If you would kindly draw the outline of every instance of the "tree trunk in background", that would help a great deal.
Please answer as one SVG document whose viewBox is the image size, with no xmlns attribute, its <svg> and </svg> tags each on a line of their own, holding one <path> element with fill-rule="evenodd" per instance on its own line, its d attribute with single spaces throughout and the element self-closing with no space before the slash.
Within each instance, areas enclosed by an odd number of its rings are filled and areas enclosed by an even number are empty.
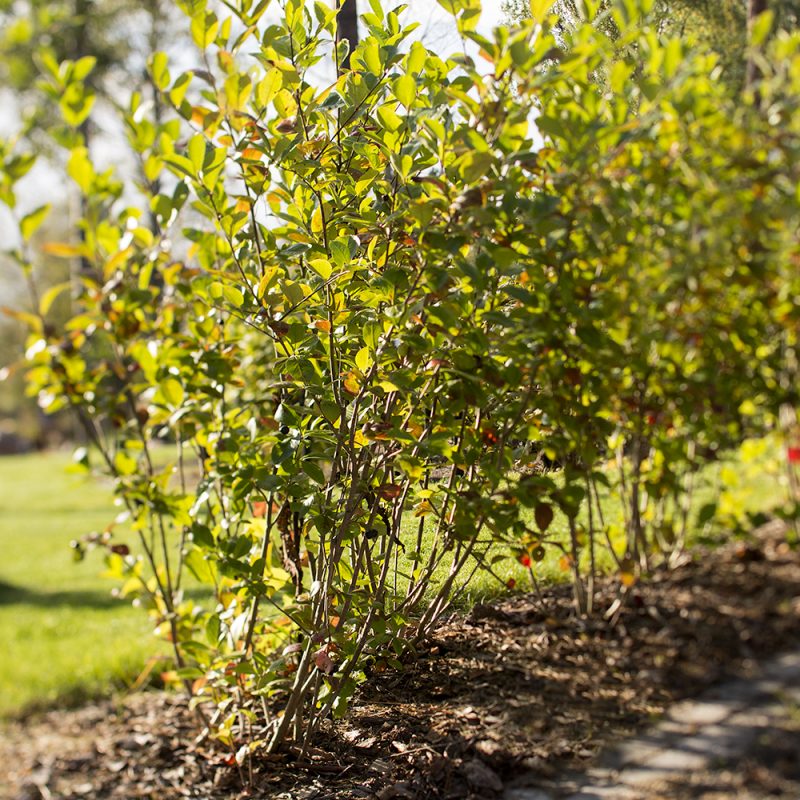
<svg viewBox="0 0 800 800">
<path fill-rule="evenodd" d="M 339 9 L 337 19 L 337 41 L 346 40 L 349 42 L 349 50 L 346 56 L 338 66 L 339 69 L 349 69 L 350 55 L 354 50 L 359 41 L 358 28 L 357 0 L 338 0 L 338 5 Z"/>
<path fill-rule="evenodd" d="M 751 32 L 754 21 L 759 15 L 768 9 L 768 0 L 748 0 L 748 43 L 751 39 Z M 748 58 L 746 77 L 746 84 L 749 88 L 756 82 L 759 76 L 758 69 L 752 57 Z"/>
<path fill-rule="evenodd" d="M 148 33 L 148 59 L 159 50 L 162 43 L 165 39 L 163 27 L 165 14 L 160 0 L 148 0 L 147 9 L 150 26 Z M 153 80 L 147 67 L 142 81 L 149 87 L 153 104 L 153 120 L 158 131 L 161 125 L 163 114 L 163 106 L 161 93 Z M 157 177 L 151 181 L 148 181 L 142 166 L 142 179 L 146 185 L 149 183 L 149 190 L 154 197 L 161 192 L 161 180 Z M 157 238 L 160 234 L 161 230 L 155 213 L 151 208 L 150 215 L 150 229 Z"/>
<path fill-rule="evenodd" d="M 74 14 L 75 28 L 72 52 L 67 52 L 67 57 L 72 60 L 77 60 L 85 56 L 91 55 L 89 24 L 93 0 L 75 0 L 74 7 Z M 91 131 L 90 122 L 88 118 L 79 125 L 79 131 L 83 138 L 85 147 L 90 151 L 91 145 Z M 78 266 L 79 272 L 76 278 L 76 286 L 80 276 L 91 274 L 91 266 L 89 261 L 85 256 L 81 256 Z M 89 211 L 88 199 L 81 193 L 79 204 L 80 219 L 85 219 Z M 86 244 L 86 234 L 83 228 L 79 226 L 78 235 L 81 245 Z"/>
</svg>

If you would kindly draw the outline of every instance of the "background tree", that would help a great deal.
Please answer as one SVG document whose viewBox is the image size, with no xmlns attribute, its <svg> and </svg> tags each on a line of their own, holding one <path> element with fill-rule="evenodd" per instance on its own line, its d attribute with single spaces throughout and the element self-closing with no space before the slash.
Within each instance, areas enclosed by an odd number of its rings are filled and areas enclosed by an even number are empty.
<svg viewBox="0 0 800 800">
<path fill-rule="evenodd" d="M 64 156 L 58 145 L 83 146 L 90 155 L 95 150 L 114 151 L 114 161 L 139 178 L 136 182 L 145 194 L 159 194 L 159 175 L 151 172 L 135 148 L 125 146 L 126 136 L 156 136 L 162 121 L 162 98 L 146 66 L 152 53 L 160 49 L 178 48 L 182 37 L 173 30 L 167 40 L 168 27 L 176 20 L 177 8 L 164 0 L 23 0 L 19 2 L 0 0 L 0 86 L 6 106 L 12 109 L 5 134 L 14 133 L 20 140 L 18 147 L 30 147 L 39 153 L 38 173 L 49 185 L 48 199 L 53 207 L 41 232 L 58 241 L 82 240 L 84 230 L 73 221 L 102 213 L 101 208 L 91 209 L 89 199 L 60 177 L 64 172 Z M 24 397 L 21 378 L 14 366 L 22 356 L 24 335 L 17 319 L 2 319 L 0 416 L 19 422 L 26 436 L 39 439 L 44 419 L 33 402 Z M 73 285 L 90 267 L 84 256 L 65 262 L 38 252 L 31 267 L 43 292 L 67 282 L 71 265 Z M 26 292 L 18 270 L 7 257 L 1 257 L 5 278 L 0 290 L 3 305 L 13 306 Z M 58 64 L 73 63 L 86 73 L 81 98 L 71 97 L 59 83 Z M 127 130 L 118 123 L 133 97 L 138 95 L 151 110 L 150 117 L 138 131 Z M 54 301 L 47 315 L 54 319 L 69 312 L 68 294 Z M 16 200 L 22 209 L 41 203 L 40 197 L 23 193 Z M 71 126 L 65 112 L 83 116 L 77 126 Z M 152 231 L 156 228 L 155 214 L 149 210 L 147 219 Z M 80 100 L 81 111 L 69 108 Z M 89 116 L 95 104 L 100 113 Z"/>
<path fill-rule="evenodd" d="M 748 21 L 764 11 L 771 10 L 775 16 L 775 28 L 794 29 L 800 20 L 800 2 L 796 0 L 655 0 L 651 14 L 664 34 L 694 37 L 700 45 L 710 48 L 718 57 L 726 82 L 737 90 L 743 88 L 750 68 L 747 55 Z M 555 0 L 552 11 L 560 16 L 560 26 L 565 31 L 578 26 L 586 17 L 587 3 L 583 0 Z M 616 27 L 610 13 L 613 3 L 608 0 L 595 0 L 588 5 L 599 6 L 598 23 L 610 36 L 615 36 Z M 519 19 L 531 14 L 528 0 L 504 0 L 504 8 L 510 19 Z"/>
</svg>

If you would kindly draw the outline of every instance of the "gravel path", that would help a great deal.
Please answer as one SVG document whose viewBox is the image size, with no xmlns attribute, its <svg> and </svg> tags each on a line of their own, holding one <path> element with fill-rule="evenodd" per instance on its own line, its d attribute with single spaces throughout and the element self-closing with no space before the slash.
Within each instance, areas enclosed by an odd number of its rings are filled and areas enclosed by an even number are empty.
<svg viewBox="0 0 800 800">
<path fill-rule="evenodd" d="M 667 799 L 704 800 L 782 798 L 793 800 L 800 798 L 800 650 L 764 663 L 752 678 L 735 680 L 714 687 L 695 700 L 675 705 L 663 720 L 643 736 L 628 741 L 603 755 L 595 766 L 582 775 L 574 775 L 549 786 L 526 786 L 523 776 L 516 785 L 506 789 L 502 800 L 652 800 Z"/>
</svg>

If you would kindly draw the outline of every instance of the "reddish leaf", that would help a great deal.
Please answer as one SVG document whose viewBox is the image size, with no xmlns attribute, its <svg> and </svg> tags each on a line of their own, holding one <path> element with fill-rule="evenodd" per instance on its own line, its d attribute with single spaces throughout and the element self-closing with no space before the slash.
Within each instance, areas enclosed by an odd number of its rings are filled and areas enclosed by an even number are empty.
<svg viewBox="0 0 800 800">
<path fill-rule="evenodd" d="M 537 525 L 542 532 L 545 532 L 553 521 L 554 513 L 551 505 L 545 503 L 541 503 L 536 505 L 534 513 L 535 520 Z"/>
<path fill-rule="evenodd" d="M 286 323 L 281 321 L 273 320 L 268 323 L 269 326 L 277 336 L 282 336 L 286 335 L 289 331 L 289 327 Z"/>
<path fill-rule="evenodd" d="M 328 652 L 325 648 L 322 648 L 314 654 L 314 662 L 317 668 L 322 672 L 328 675 L 332 674 L 335 670 L 335 664 Z"/>
<path fill-rule="evenodd" d="M 488 446 L 496 444 L 499 440 L 496 430 L 492 427 L 485 427 L 482 431 L 482 440 L 484 444 Z"/>
<path fill-rule="evenodd" d="M 284 119 L 280 121 L 276 127 L 276 130 L 281 133 L 290 133 L 294 132 L 297 126 L 296 118 L 292 117 L 293 118 Z"/>
</svg>

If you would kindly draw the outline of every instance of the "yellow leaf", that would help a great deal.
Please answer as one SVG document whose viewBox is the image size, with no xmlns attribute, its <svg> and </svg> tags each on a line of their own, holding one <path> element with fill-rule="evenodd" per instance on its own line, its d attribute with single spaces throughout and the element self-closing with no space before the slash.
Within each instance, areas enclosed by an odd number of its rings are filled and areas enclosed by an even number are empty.
<svg viewBox="0 0 800 800">
<path fill-rule="evenodd" d="M 427 500 L 423 500 L 414 507 L 414 516 L 418 518 L 433 513 L 434 509 L 431 503 Z"/>
<path fill-rule="evenodd" d="M 63 243 L 52 243 L 43 244 L 42 250 L 47 254 L 62 258 L 71 258 L 85 255 L 85 250 L 82 246 Z"/>
<path fill-rule="evenodd" d="M 50 287 L 41 297 L 39 311 L 42 316 L 46 316 L 54 302 L 61 293 L 70 288 L 71 283 L 68 281 Z"/>
<path fill-rule="evenodd" d="M 273 102 L 276 110 L 281 118 L 286 119 L 294 116 L 297 111 L 297 103 L 293 95 L 287 89 L 281 89 L 276 95 Z"/>
<path fill-rule="evenodd" d="M 332 273 L 332 267 L 329 261 L 323 258 L 316 258 L 318 259 L 313 259 L 308 262 L 309 266 L 324 280 L 328 280 L 328 279 Z"/>
<path fill-rule="evenodd" d="M 50 209 L 50 204 L 45 204 L 23 217 L 20 223 L 20 230 L 25 242 L 29 241 L 31 237 L 41 224 L 47 215 Z"/>
<path fill-rule="evenodd" d="M 363 346 L 356 355 L 355 360 L 355 364 L 362 373 L 366 373 L 372 365 L 373 361 L 368 348 Z"/>
</svg>

